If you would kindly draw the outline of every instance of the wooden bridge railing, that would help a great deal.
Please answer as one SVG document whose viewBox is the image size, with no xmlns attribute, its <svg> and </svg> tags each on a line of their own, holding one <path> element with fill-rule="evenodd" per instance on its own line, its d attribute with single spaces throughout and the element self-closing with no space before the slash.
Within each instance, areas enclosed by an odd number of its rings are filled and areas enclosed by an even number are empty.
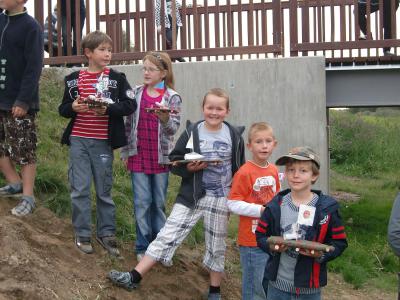
<svg viewBox="0 0 400 300">
<path fill-rule="evenodd" d="M 367 31 L 365 40 L 360 40 L 359 7 L 356 0 L 290 0 L 286 1 L 272 0 L 224 0 L 204 1 L 194 0 L 189 3 L 185 0 L 181 1 L 180 15 L 182 20 L 182 27 L 176 26 L 176 19 L 173 13 L 172 46 L 167 46 L 165 24 L 161 22 L 161 34 L 157 31 L 155 12 L 156 0 L 71 0 L 66 2 L 66 15 L 71 16 L 72 1 L 75 2 L 75 19 L 66 18 L 65 24 L 67 35 L 67 52 L 49 50 L 49 54 L 45 59 L 46 64 L 82 63 L 85 61 L 80 48 L 81 33 L 77 30 L 76 41 L 77 55 L 73 55 L 73 47 L 71 30 L 73 23 L 79 28 L 83 21 L 80 17 L 80 1 L 85 4 L 86 17 L 82 35 L 94 30 L 102 30 L 108 33 L 113 40 L 113 63 L 134 62 L 140 60 L 147 50 L 166 50 L 172 58 L 184 57 L 186 61 L 240 59 L 266 57 L 324 55 L 328 63 L 400 63 L 399 51 L 400 47 L 399 25 L 396 19 L 396 7 L 399 0 L 379 0 L 379 10 L 372 14 L 370 4 L 376 0 L 360 0 L 366 2 L 366 19 Z M 62 0 L 34 0 L 34 15 L 42 25 L 47 16 L 51 15 L 54 6 L 57 6 L 57 17 L 61 21 Z M 160 19 L 164 21 L 165 1 L 160 1 Z M 386 1 L 390 1 L 391 12 L 384 12 Z M 390 27 L 385 26 L 384 17 L 391 17 Z M 391 38 L 384 39 L 384 31 L 391 30 Z M 390 48 L 392 55 L 384 55 L 382 48 Z M 57 42 L 60 50 L 63 41 L 59 33 Z M 62 22 L 57 22 L 57 33 L 62 31 Z M 47 28 L 51 32 L 51 23 Z"/>
</svg>

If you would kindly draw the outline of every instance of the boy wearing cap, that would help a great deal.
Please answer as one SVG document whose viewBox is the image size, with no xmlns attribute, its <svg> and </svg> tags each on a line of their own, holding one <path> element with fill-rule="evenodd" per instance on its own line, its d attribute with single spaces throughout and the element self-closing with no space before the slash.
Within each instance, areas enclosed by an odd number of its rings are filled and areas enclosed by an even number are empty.
<svg viewBox="0 0 400 300">
<path fill-rule="evenodd" d="M 268 271 L 267 275 L 269 282 L 267 300 L 286 299 L 301 299 L 314 300 L 321 299 L 321 288 L 327 284 L 327 262 L 339 256 L 347 246 L 346 236 L 342 222 L 338 212 L 339 206 L 336 200 L 316 190 L 310 189 L 317 180 L 319 175 L 320 160 L 313 150 L 307 147 L 297 147 L 290 150 L 288 154 L 281 157 L 276 161 L 276 165 L 285 165 L 285 177 L 290 188 L 279 193 L 266 207 L 259 222 L 256 232 L 257 245 L 271 256 L 267 267 Z M 281 244 L 275 245 L 268 245 L 267 239 L 272 236 L 281 236 L 285 239 L 307 240 L 327 244 L 334 246 L 335 250 L 327 253 L 302 249 L 293 249 Z"/>
</svg>

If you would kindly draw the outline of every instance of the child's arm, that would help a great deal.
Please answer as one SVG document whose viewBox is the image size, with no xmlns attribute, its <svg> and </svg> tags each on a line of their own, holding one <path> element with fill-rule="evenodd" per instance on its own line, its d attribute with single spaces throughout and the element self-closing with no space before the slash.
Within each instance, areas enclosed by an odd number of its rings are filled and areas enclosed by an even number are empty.
<svg viewBox="0 0 400 300">
<path fill-rule="evenodd" d="M 340 216 L 338 210 L 336 210 L 331 213 L 330 217 L 331 219 L 329 225 L 326 240 L 321 242 L 326 244 L 334 246 L 335 250 L 331 252 L 325 253 L 318 259 L 318 263 L 325 263 L 336 258 L 341 255 L 343 251 L 347 248 L 348 244 L 347 245 L 346 235 L 342 221 Z"/>
<path fill-rule="evenodd" d="M 72 93 L 72 88 L 69 87 L 69 83 L 73 82 L 72 81 L 68 81 L 66 76 L 64 80 L 64 85 L 65 85 L 63 98 L 61 103 L 58 108 L 59 112 L 60 115 L 66 118 L 72 118 L 76 116 L 77 112 L 81 111 L 80 110 L 80 107 L 86 106 L 87 108 L 87 105 L 81 104 L 78 103 L 79 95 L 77 94 L 75 99 L 70 93 Z M 81 105 L 77 109 L 77 104 Z"/>
<path fill-rule="evenodd" d="M 207 167 L 208 164 L 206 162 L 194 161 L 187 164 L 172 164 L 171 169 L 172 173 L 179 176 L 183 178 L 188 178 L 192 176 L 194 172 L 198 172 Z M 189 149 L 186 148 L 187 143 L 191 134 L 187 128 L 181 135 L 176 143 L 175 148 L 170 152 L 169 157 L 170 161 L 173 162 L 179 160 L 183 160 L 186 153 L 189 153 Z"/>
<path fill-rule="evenodd" d="M 31 105 L 31 102 L 38 88 L 43 65 L 43 34 L 40 26 L 33 26 L 27 36 L 28 37 L 24 42 L 24 58 L 26 62 L 26 66 L 23 72 L 20 85 L 20 89 L 13 106 L 13 111 L 14 117 L 23 117 L 28 111 Z"/>
<path fill-rule="evenodd" d="M 238 215 L 259 218 L 264 209 L 262 205 L 247 202 L 246 199 L 251 193 L 252 184 L 246 174 L 240 170 L 235 174 L 232 183 L 232 187 L 228 199 L 227 204 L 230 211 L 231 212 Z"/>
<path fill-rule="evenodd" d="M 124 73 L 120 73 L 118 84 L 118 101 L 115 101 L 115 103 L 108 106 L 106 112 L 108 115 L 117 117 L 120 116 L 126 116 L 131 114 L 137 109 L 137 104 L 134 98 L 134 93 L 126 78 L 126 76 Z"/>
<path fill-rule="evenodd" d="M 180 126 L 180 122 L 181 118 L 180 115 L 181 105 L 182 101 L 180 96 L 179 95 L 175 95 L 170 99 L 169 104 L 169 108 L 172 108 L 178 111 L 179 111 L 179 113 L 157 112 L 157 114 L 161 114 L 168 115 L 166 119 L 166 121 L 163 121 L 161 117 L 159 117 L 163 133 L 169 136 L 173 136 L 178 130 Z"/>
<path fill-rule="evenodd" d="M 271 255 L 272 255 L 269 246 L 267 242 L 269 236 L 271 236 L 271 223 L 272 217 L 271 212 L 269 208 L 266 208 L 262 214 L 255 232 L 258 247 L 262 249 L 265 252 Z"/>
</svg>

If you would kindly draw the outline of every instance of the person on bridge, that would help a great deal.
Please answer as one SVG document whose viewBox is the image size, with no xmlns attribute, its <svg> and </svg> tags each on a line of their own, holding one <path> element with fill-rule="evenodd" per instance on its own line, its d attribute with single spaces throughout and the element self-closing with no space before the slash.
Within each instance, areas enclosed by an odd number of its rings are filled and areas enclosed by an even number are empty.
<svg viewBox="0 0 400 300">
<path fill-rule="evenodd" d="M 387 0 L 383 0 L 383 19 L 384 39 L 393 39 L 392 32 L 392 16 L 396 17 L 396 11 L 399 6 L 399 0 Z M 358 0 L 358 21 L 360 29 L 362 33 L 359 39 L 364 41 L 369 36 L 367 32 L 367 4 L 366 0 Z M 371 14 L 379 10 L 379 0 L 370 0 L 370 12 Z M 389 56 L 394 54 L 390 52 L 391 47 L 383 47 L 384 55 Z M 394 1 L 394 7 L 395 5 L 394 13 L 391 9 L 392 1 Z"/>
</svg>

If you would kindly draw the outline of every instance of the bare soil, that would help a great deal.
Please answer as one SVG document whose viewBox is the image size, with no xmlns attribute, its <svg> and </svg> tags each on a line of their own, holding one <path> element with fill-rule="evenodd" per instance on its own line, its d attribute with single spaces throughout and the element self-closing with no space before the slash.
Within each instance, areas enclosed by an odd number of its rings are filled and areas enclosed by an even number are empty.
<svg viewBox="0 0 400 300">
<path fill-rule="evenodd" d="M 95 254 L 86 255 L 77 250 L 74 244 L 72 227 L 69 219 L 60 219 L 49 210 L 39 206 L 32 215 L 24 217 L 13 217 L 9 211 L 17 203 L 17 199 L 9 198 L 0 198 L 0 300 L 29 299 L 134 299 L 152 300 L 177 299 L 201 299 L 208 287 L 208 274 L 201 264 L 203 249 L 192 249 L 187 246 L 182 246 L 178 251 L 174 259 L 174 265 L 169 268 L 158 266 L 145 277 L 139 289 L 131 292 L 112 286 L 106 278 L 107 272 L 111 269 L 129 270 L 137 263 L 132 248 L 132 243 L 122 244 L 122 259 L 111 259 L 101 246 L 94 242 Z M 324 299 L 395 299 L 395 294 L 386 294 L 381 291 L 354 290 L 350 285 L 344 283 L 340 276 L 330 273 L 330 283 L 324 291 Z M 238 253 L 234 243 L 230 241 L 227 256 L 227 274 L 222 286 L 223 294 L 223 299 L 240 299 L 240 280 L 239 276 L 230 265 L 231 261 L 238 261 Z"/>
</svg>

